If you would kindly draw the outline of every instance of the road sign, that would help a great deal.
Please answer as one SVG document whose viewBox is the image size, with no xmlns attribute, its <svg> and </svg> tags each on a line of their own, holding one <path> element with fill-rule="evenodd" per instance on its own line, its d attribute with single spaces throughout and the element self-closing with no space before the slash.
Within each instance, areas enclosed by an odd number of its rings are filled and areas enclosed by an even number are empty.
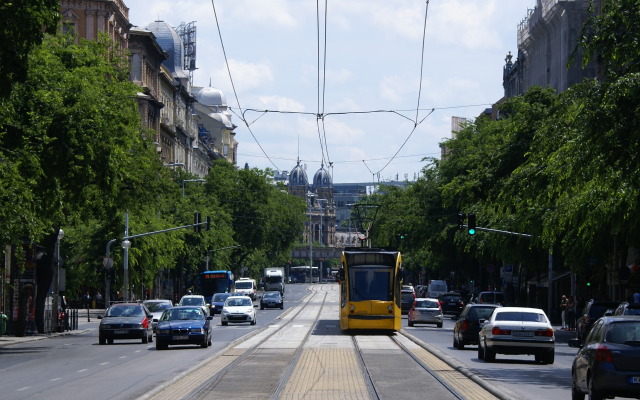
<svg viewBox="0 0 640 400">
<path fill-rule="evenodd" d="M 113 265 L 113 259 L 110 257 L 103 257 L 103 264 L 104 268 L 110 269 Z"/>
</svg>

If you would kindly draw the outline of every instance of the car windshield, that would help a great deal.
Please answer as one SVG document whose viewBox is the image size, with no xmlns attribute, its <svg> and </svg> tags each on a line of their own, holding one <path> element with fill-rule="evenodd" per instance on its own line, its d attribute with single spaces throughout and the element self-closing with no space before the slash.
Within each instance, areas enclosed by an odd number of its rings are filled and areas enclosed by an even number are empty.
<svg viewBox="0 0 640 400">
<path fill-rule="evenodd" d="M 416 301 L 416 308 L 438 308 L 438 304 L 436 301 L 430 300 L 419 300 L 421 301 Z"/>
<path fill-rule="evenodd" d="M 277 292 L 266 292 L 268 293 L 264 293 L 263 298 L 277 298 L 279 297 L 279 293 Z"/>
<path fill-rule="evenodd" d="M 183 298 L 181 302 L 181 305 L 202 305 L 203 303 L 202 299 L 200 298 Z"/>
<path fill-rule="evenodd" d="M 442 300 L 451 301 L 455 301 L 460 300 L 461 296 L 453 295 L 443 295 L 441 296 Z"/>
<path fill-rule="evenodd" d="M 618 322 L 610 324 L 607 330 L 606 337 L 606 341 L 611 343 L 615 343 L 622 344 L 629 342 L 640 343 L 640 321 L 633 321 L 629 322 Z"/>
<path fill-rule="evenodd" d="M 251 306 L 252 304 L 251 299 L 243 298 L 237 298 L 231 297 L 226 300 L 225 305 L 234 307 L 235 306 Z"/>
<path fill-rule="evenodd" d="M 252 286 L 252 282 L 236 282 L 236 289 L 252 289 L 253 285 Z"/>
<path fill-rule="evenodd" d="M 220 294 L 215 294 L 212 300 L 214 302 L 224 302 L 230 295 L 230 293 L 218 293 Z"/>
<path fill-rule="evenodd" d="M 158 312 L 172 307 L 172 305 L 168 303 L 160 302 L 154 302 L 150 303 L 145 303 L 150 312 Z"/>
<path fill-rule="evenodd" d="M 511 311 L 504 312 L 499 312 L 496 316 L 495 321 L 511 321 L 534 322 L 548 322 L 543 314 L 533 312 Z"/>
<path fill-rule="evenodd" d="M 108 317 L 141 317 L 145 316 L 144 310 L 141 306 L 135 305 L 116 305 L 109 308 L 106 315 Z"/>
<path fill-rule="evenodd" d="M 190 320 L 204 320 L 204 315 L 201 309 L 197 308 L 177 308 L 165 312 L 160 320 L 165 321 Z"/>
</svg>

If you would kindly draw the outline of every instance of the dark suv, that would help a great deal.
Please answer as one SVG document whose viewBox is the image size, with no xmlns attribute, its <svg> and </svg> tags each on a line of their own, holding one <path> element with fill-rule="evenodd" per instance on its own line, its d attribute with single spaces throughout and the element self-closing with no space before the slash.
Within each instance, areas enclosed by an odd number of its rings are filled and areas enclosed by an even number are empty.
<svg viewBox="0 0 640 400">
<path fill-rule="evenodd" d="M 594 323 L 608 311 L 612 313 L 617 307 L 619 303 L 610 301 L 599 301 L 591 299 L 587 303 L 581 313 L 577 317 L 576 325 L 577 337 L 580 344 L 582 344 Z"/>
<path fill-rule="evenodd" d="M 462 294 L 455 292 L 449 292 L 442 294 L 439 298 L 443 314 L 458 316 L 462 311 L 465 305 L 462 299 Z"/>
<path fill-rule="evenodd" d="M 401 290 L 401 314 L 408 314 L 410 310 L 414 303 L 416 296 L 413 290 Z"/>
<path fill-rule="evenodd" d="M 479 322 L 480 319 L 488 320 L 495 309 L 502 306 L 496 304 L 467 304 L 460 315 L 454 326 L 453 333 L 453 346 L 461 351 L 465 345 L 474 344 L 478 344 L 480 327 Z"/>
</svg>

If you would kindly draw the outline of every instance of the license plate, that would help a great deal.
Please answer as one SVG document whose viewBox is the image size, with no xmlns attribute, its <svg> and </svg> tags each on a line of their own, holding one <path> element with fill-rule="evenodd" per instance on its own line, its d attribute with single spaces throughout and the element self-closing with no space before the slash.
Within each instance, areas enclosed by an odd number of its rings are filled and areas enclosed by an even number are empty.
<svg viewBox="0 0 640 400">
<path fill-rule="evenodd" d="M 512 336 L 521 337 L 532 337 L 534 336 L 534 332 L 530 331 L 513 331 L 512 334 Z"/>
<path fill-rule="evenodd" d="M 634 384 L 640 384 L 640 376 L 631 376 L 633 377 L 629 377 L 629 383 Z"/>
<path fill-rule="evenodd" d="M 184 335 L 175 335 L 177 336 L 173 336 L 173 340 L 179 341 L 180 340 L 188 340 L 188 336 Z"/>
<path fill-rule="evenodd" d="M 130 332 L 127 330 L 115 330 L 114 334 L 119 335 L 127 334 Z"/>
</svg>

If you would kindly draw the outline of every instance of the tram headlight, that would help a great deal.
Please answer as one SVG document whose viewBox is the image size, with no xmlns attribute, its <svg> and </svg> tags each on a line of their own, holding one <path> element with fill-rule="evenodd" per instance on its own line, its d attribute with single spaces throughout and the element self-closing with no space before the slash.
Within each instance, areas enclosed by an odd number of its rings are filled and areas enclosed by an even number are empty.
<svg viewBox="0 0 640 400">
<path fill-rule="evenodd" d="M 386 308 L 388 309 L 388 313 L 391 314 L 393 313 L 393 307 L 394 306 L 390 305 Z"/>
<path fill-rule="evenodd" d="M 350 312 L 352 315 L 355 311 L 355 307 L 352 303 L 350 306 Z"/>
</svg>

